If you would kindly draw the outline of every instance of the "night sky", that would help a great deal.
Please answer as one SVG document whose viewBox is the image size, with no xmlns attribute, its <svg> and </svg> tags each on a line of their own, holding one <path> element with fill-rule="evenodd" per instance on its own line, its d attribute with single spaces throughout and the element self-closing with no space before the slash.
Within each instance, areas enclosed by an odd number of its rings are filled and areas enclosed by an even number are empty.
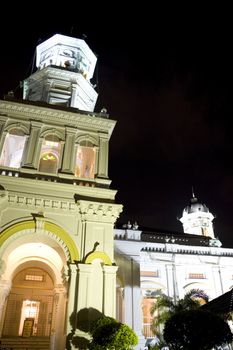
<svg viewBox="0 0 233 350">
<path fill-rule="evenodd" d="M 168 230 L 182 231 L 182 226 L 176 217 L 181 217 L 184 207 L 189 204 L 193 186 L 196 197 L 208 206 L 210 210 L 216 217 L 214 221 L 215 233 L 225 246 L 233 247 L 233 143 L 231 122 L 233 109 L 232 90 L 233 75 L 232 28 L 229 9 L 223 8 L 209 9 L 203 13 L 203 9 L 161 10 L 157 7 L 152 11 L 151 7 L 135 8 L 127 12 L 117 2 L 107 13 L 93 10 L 78 7 L 74 10 L 68 4 L 55 13 L 45 7 L 37 12 L 40 18 L 34 18 L 35 9 L 29 9 L 31 15 L 25 15 L 5 25 L 1 24 L 1 57 L 0 74 L 1 80 L 0 93 L 1 99 L 8 90 L 14 90 L 17 97 L 23 96 L 18 84 L 32 72 L 33 58 L 36 45 L 57 33 L 81 38 L 85 33 L 87 45 L 98 55 L 98 63 L 93 82 L 97 83 L 99 95 L 95 111 L 99 112 L 102 107 L 106 108 L 111 118 L 117 121 L 110 143 L 109 177 L 112 179 L 111 188 L 118 190 L 115 202 L 124 204 L 124 211 L 118 222 L 137 221 L 140 227 Z"/>
</svg>

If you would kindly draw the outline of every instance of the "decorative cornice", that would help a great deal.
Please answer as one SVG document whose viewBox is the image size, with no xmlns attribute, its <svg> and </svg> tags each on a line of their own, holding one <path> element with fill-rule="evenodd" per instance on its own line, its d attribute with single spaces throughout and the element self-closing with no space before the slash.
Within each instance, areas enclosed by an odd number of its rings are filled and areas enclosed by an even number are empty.
<svg viewBox="0 0 233 350">
<path fill-rule="evenodd" d="M 50 123 L 57 125 L 59 124 L 64 126 L 77 127 L 80 129 L 82 128 L 99 131 L 99 130 L 103 130 L 108 131 L 109 136 L 110 136 L 114 128 L 116 121 L 99 117 L 98 114 L 94 114 L 81 112 L 75 112 L 60 110 L 56 109 L 52 107 L 37 106 L 33 104 L 27 104 L 23 102 L 4 101 L 0 100 L 0 115 L 7 116 L 16 117 L 20 119 L 24 118 L 30 120 L 34 120 L 44 122 L 45 124 Z"/>
<path fill-rule="evenodd" d="M 96 187 L 76 185 L 58 182 L 46 181 L 17 177 L 2 175 L 0 175 L 0 183 L 2 187 L 2 191 L 0 188 L 0 196 L 4 198 L 5 196 L 5 191 L 8 191 L 8 196 L 11 196 L 11 204 L 18 203 L 39 207 L 39 201 L 43 206 L 46 202 L 46 207 L 50 208 L 51 205 L 54 209 L 58 209 L 60 204 L 55 202 L 61 202 L 62 209 L 66 209 L 68 205 L 73 211 L 74 198 L 76 195 L 99 199 L 99 201 L 105 201 L 114 200 L 117 191 L 112 189 Z M 25 202 L 24 198 L 29 198 L 29 200 Z M 37 202 L 33 201 L 38 198 Z M 17 198 L 21 197 L 21 199 Z"/>
<path fill-rule="evenodd" d="M 69 82 L 72 81 L 72 82 L 76 82 L 78 78 L 80 78 L 88 85 L 92 88 L 93 88 L 91 83 L 86 79 L 85 79 L 81 73 L 68 70 L 63 67 L 52 66 L 48 66 L 40 70 L 38 70 L 27 78 L 26 81 L 38 81 L 38 79 L 44 79 L 44 77 L 48 78 L 52 78 L 66 80 Z"/>
<path fill-rule="evenodd" d="M 218 248 L 206 247 L 194 246 L 190 247 L 179 245 L 165 244 L 155 245 L 151 246 L 143 246 L 141 250 L 141 252 L 154 253 L 170 253 L 190 255 L 207 256 L 217 256 L 226 257 L 233 256 L 233 249 L 226 249 Z"/>
<path fill-rule="evenodd" d="M 123 207 L 122 205 L 118 204 L 101 203 L 82 200 L 78 200 L 76 204 L 82 221 L 92 221 L 114 223 L 119 216 L 122 211 Z"/>
<path fill-rule="evenodd" d="M 58 210 L 67 211 L 75 211 L 75 203 L 70 201 L 54 199 L 45 198 L 41 198 L 37 196 L 30 196 L 15 194 L 8 194 L 8 203 L 12 206 L 16 205 L 18 207 L 19 205 L 30 208 L 41 208 Z"/>
</svg>

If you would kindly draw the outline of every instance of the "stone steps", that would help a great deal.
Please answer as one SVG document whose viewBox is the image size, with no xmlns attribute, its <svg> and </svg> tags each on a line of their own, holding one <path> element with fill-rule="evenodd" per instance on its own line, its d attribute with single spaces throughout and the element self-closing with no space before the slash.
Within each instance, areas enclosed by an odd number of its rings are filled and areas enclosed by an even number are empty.
<svg viewBox="0 0 233 350">
<path fill-rule="evenodd" d="M 50 342 L 48 338 L 39 338 L 35 337 L 25 338 L 18 337 L 16 338 L 1 338 L 0 341 L 0 350 L 49 350 L 50 348 Z"/>
</svg>

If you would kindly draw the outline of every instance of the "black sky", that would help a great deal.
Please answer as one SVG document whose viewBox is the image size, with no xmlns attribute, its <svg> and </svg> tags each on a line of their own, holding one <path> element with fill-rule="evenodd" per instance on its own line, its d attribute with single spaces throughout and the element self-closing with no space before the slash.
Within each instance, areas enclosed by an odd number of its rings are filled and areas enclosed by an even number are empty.
<svg viewBox="0 0 233 350">
<path fill-rule="evenodd" d="M 98 88 L 99 95 L 95 111 L 99 112 L 102 107 L 106 107 L 111 118 L 117 120 L 110 144 L 110 154 L 109 175 L 112 180 L 111 188 L 118 190 L 116 201 L 124 205 L 124 212 L 120 218 L 120 222 L 137 221 L 140 226 L 169 230 L 182 231 L 181 223 L 177 219 L 190 200 L 192 185 L 198 199 L 207 205 L 212 213 L 216 215 L 215 224 L 215 233 L 225 246 L 233 246 L 233 161 L 232 118 L 233 104 L 232 97 L 233 65 L 232 42 L 232 27 L 229 8 L 209 8 L 204 12 L 202 8 L 177 9 L 161 9 L 144 4 L 143 8 L 134 6 L 126 12 L 121 3 L 112 3 L 112 8 L 93 9 L 90 3 L 81 8 L 78 4 L 62 6 L 54 11 L 45 7 L 41 9 L 29 9 L 29 15 L 20 15 L 18 19 L 8 21 L 7 26 L 1 23 L 0 92 L 1 97 L 10 90 L 15 90 L 20 97 L 19 83 L 31 73 L 34 51 L 38 43 L 57 33 L 79 37 L 85 33 L 87 43 L 98 56 Z"/>
</svg>

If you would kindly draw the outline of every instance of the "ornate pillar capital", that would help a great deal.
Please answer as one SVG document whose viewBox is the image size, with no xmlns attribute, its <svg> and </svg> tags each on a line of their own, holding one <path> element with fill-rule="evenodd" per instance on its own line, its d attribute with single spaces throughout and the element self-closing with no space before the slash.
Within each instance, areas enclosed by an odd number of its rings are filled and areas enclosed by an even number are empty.
<svg viewBox="0 0 233 350">
<path fill-rule="evenodd" d="M 97 202 L 94 202 L 82 200 L 78 200 L 76 203 L 78 210 L 82 220 L 85 221 L 96 221 L 108 223 L 115 223 L 121 212 L 122 212 L 123 206 L 119 204 L 113 204 Z"/>
</svg>

